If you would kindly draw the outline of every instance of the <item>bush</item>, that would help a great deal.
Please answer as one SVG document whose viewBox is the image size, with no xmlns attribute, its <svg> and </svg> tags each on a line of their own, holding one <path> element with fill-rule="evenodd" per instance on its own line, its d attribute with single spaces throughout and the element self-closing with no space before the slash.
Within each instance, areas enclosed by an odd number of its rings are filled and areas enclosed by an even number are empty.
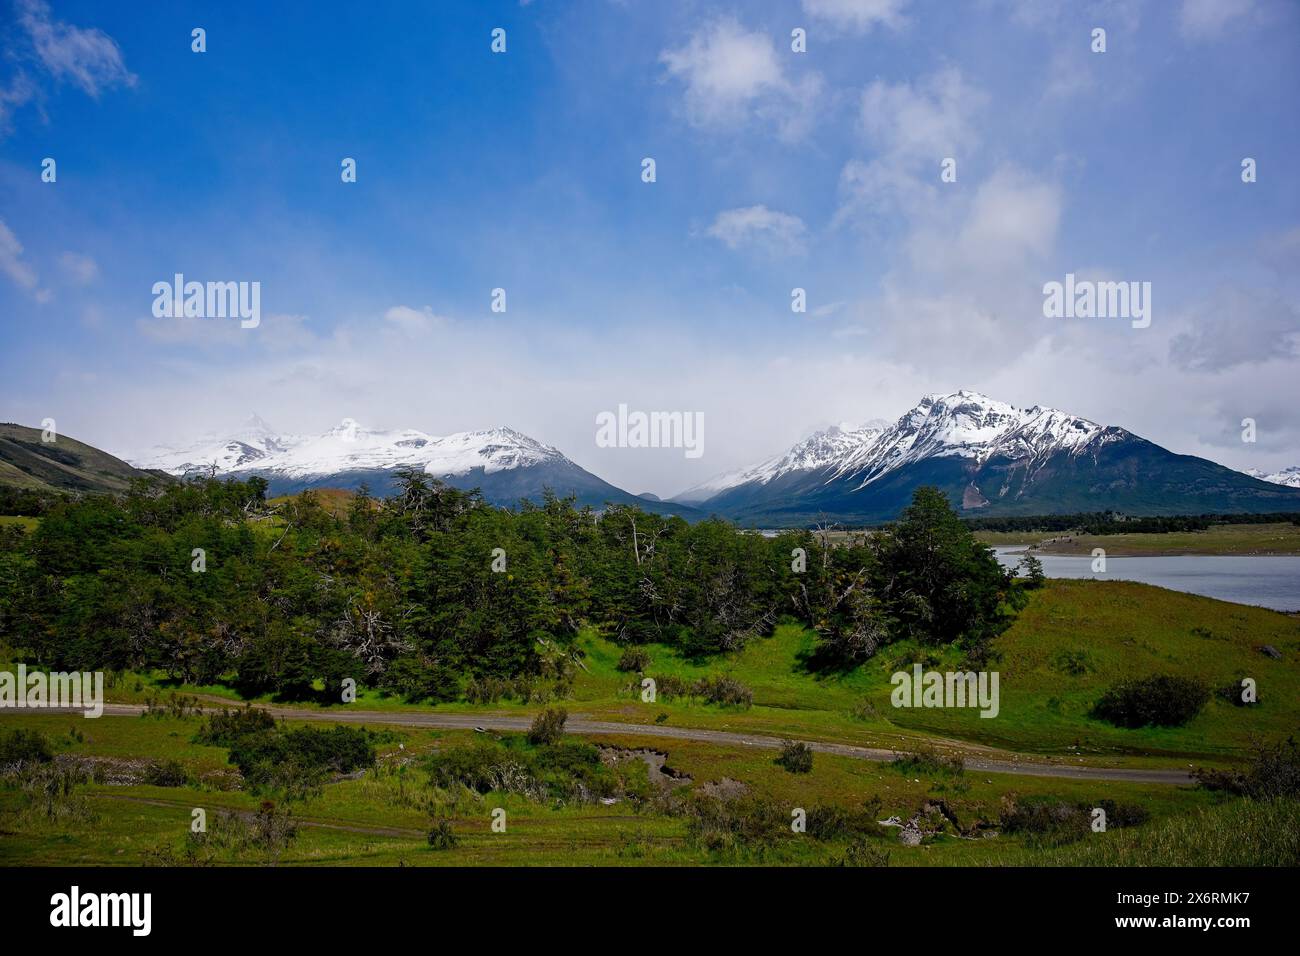
<svg viewBox="0 0 1300 956">
<path fill-rule="evenodd" d="M 184 767 L 179 761 L 172 759 L 171 760 L 150 762 L 144 773 L 144 783 L 154 786 L 165 787 L 182 787 L 188 783 L 189 777 Z"/>
<path fill-rule="evenodd" d="M 441 749 L 428 758 L 425 765 L 433 785 L 442 788 L 465 787 L 479 794 L 492 792 L 513 793 L 538 801 L 546 799 L 582 803 L 601 797 L 632 793 L 637 798 L 649 788 L 644 764 L 638 762 L 623 775 L 623 768 L 612 768 L 602 763 L 596 747 L 582 742 L 563 742 L 534 748 L 519 737 L 510 737 L 501 743 L 480 742 Z M 639 782 L 630 778 L 637 769 L 642 774 Z"/>
<path fill-rule="evenodd" d="M 17 729 L 0 736 L 0 767 L 17 764 L 47 763 L 54 758 L 47 738 L 42 732 L 33 730 Z"/>
<path fill-rule="evenodd" d="M 710 703 L 731 706 L 748 707 L 752 705 L 753 692 L 739 681 L 727 676 L 717 675 L 717 676 L 702 678 L 693 688 L 696 694 Z"/>
<path fill-rule="evenodd" d="M 558 743 L 563 737 L 565 724 L 567 720 L 567 711 L 562 708 L 547 708 L 536 715 L 530 727 L 527 737 L 528 741 L 535 745 L 548 745 Z"/>
<path fill-rule="evenodd" d="M 941 754 L 933 747 L 926 745 L 913 752 L 899 754 L 890 762 L 890 766 L 907 775 L 932 776 L 962 775 L 964 771 L 964 760 L 959 756 L 946 756 Z"/>
<path fill-rule="evenodd" d="M 644 648 L 630 647 L 624 650 L 616 666 L 619 672 L 643 672 L 651 665 L 651 659 L 649 654 Z"/>
<path fill-rule="evenodd" d="M 889 867 L 890 854 L 888 850 L 873 844 L 867 838 L 859 838 L 847 845 L 843 854 L 832 858 L 830 862 L 830 866 L 841 867 Z"/>
<path fill-rule="evenodd" d="M 1218 688 L 1216 694 L 1222 699 L 1238 707 L 1256 706 L 1261 701 L 1257 695 L 1254 701 L 1246 701 L 1243 697 L 1245 689 L 1240 681 L 1235 681 Z"/>
<path fill-rule="evenodd" d="M 868 837 L 878 837 L 882 834 L 877 818 L 881 810 L 881 803 L 878 797 L 873 797 L 858 808 L 850 808 L 835 804 L 812 806 L 806 812 L 806 832 L 809 837 L 820 841 L 843 840 L 856 840 Z"/>
<path fill-rule="evenodd" d="M 785 741 L 775 762 L 791 773 L 810 773 L 813 767 L 813 750 L 809 744 L 799 741 Z"/>
<path fill-rule="evenodd" d="M 1046 797 L 1032 797 L 1011 803 L 1002 813 L 1001 822 L 1002 829 L 1009 834 L 1028 835 L 1030 844 L 1036 846 L 1058 846 L 1079 840 L 1087 836 L 1091 829 L 1091 815 L 1078 804 Z"/>
<path fill-rule="evenodd" d="M 1272 798 L 1300 798 L 1300 746 L 1293 737 L 1273 745 L 1257 745 L 1251 762 L 1245 771 L 1225 771 L 1197 769 L 1193 775 L 1202 787 L 1261 800 Z"/>
<path fill-rule="evenodd" d="M 1096 805 L 1105 811 L 1108 829 L 1131 827 L 1142 825 L 1149 819 L 1149 812 L 1145 807 L 1138 804 L 1130 804 L 1118 803 L 1109 799 L 1103 799 Z"/>
<path fill-rule="evenodd" d="M 1209 700 L 1210 692 L 1206 684 L 1196 679 L 1167 675 L 1156 675 L 1121 682 L 1108 690 L 1094 707 L 1094 715 L 1113 724 L 1128 728 L 1137 728 L 1150 725 L 1161 726 L 1182 726 L 1194 718 Z"/>
<path fill-rule="evenodd" d="M 374 765 L 375 752 L 368 733 L 362 728 L 336 726 L 327 730 L 305 727 L 287 731 L 282 729 L 262 730 L 239 737 L 230 748 L 229 760 L 239 768 L 246 781 L 255 789 L 280 790 L 290 797 L 304 797 L 317 789 L 328 774 L 345 774 Z"/>
<path fill-rule="evenodd" d="M 1090 654 L 1085 650 L 1077 649 L 1059 651 L 1052 657 L 1051 666 L 1057 671 L 1072 676 L 1080 676 L 1094 669 Z"/>
<path fill-rule="evenodd" d="M 748 797 L 732 800 L 722 800 L 714 797 L 700 796 L 686 804 L 688 840 L 713 851 L 742 850 L 771 844 L 790 833 L 790 813 L 783 805 L 758 797 Z"/>
<path fill-rule="evenodd" d="M 221 709 L 213 712 L 204 723 L 194 738 L 196 743 L 214 746 L 231 747 L 241 738 L 247 735 L 261 731 L 273 730 L 276 725 L 274 717 L 265 709 L 254 709 L 250 703 L 243 709 Z"/>
<path fill-rule="evenodd" d="M 653 675 L 651 679 L 655 682 L 656 696 L 668 700 L 676 698 L 690 696 L 692 684 L 677 675 Z"/>
<path fill-rule="evenodd" d="M 1093 804 L 1071 802 L 1047 797 L 1032 797 L 1010 803 L 1003 811 L 1001 825 L 1007 833 L 1028 835 L 1031 846 L 1060 846 L 1086 837 L 1091 833 L 1094 808 L 1104 810 L 1107 831 L 1138 826 L 1148 821 L 1149 813 L 1146 808 L 1135 804 L 1125 804 L 1106 799 Z"/>
<path fill-rule="evenodd" d="M 446 850 L 455 848 L 460 841 L 454 834 L 450 819 L 442 818 L 434 821 L 432 828 L 428 831 L 427 840 L 430 848 L 436 850 Z"/>
</svg>

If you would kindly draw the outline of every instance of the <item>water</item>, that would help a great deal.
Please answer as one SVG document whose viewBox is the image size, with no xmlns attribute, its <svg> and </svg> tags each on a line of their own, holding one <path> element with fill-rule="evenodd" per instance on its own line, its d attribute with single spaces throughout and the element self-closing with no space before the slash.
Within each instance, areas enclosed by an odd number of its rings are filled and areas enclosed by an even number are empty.
<svg viewBox="0 0 1300 956">
<path fill-rule="evenodd" d="M 1288 611 L 1300 611 L 1300 556 L 1217 556 L 1191 555 L 1144 557 L 1107 557 L 1105 574 L 1093 574 L 1091 556 L 1056 556 L 1037 554 L 1047 577 L 1074 579 L 1088 578 L 1134 581 L 1232 602 Z M 1002 565 L 1010 567 L 1016 565 L 1025 552 L 1024 546 L 1000 546 L 993 549 Z"/>
</svg>

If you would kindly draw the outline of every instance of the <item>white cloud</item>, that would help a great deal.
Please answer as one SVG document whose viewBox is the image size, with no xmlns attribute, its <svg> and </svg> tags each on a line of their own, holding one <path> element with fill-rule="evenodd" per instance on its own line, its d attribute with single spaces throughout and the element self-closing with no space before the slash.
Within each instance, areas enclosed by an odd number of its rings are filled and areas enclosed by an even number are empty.
<svg viewBox="0 0 1300 956">
<path fill-rule="evenodd" d="M 307 327 L 308 318 L 301 315 L 273 313 L 262 315 L 256 327 L 242 328 L 240 318 L 170 317 L 138 319 L 135 324 L 141 335 L 150 341 L 169 346 L 192 346 L 207 349 L 234 348 L 258 348 L 273 352 L 300 351 L 320 345 L 319 341 Z"/>
<path fill-rule="evenodd" d="M 928 77 L 915 87 L 907 83 L 891 85 L 880 81 L 874 82 L 863 92 L 860 115 L 863 128 L 871 138 L 890 153 L 910 158 L 929 157 L 937 164 L 940 159 L 970 146 L 976 141 L 975 126 L 976 114 L 987 104 L 988 98 L 984 93 L 964 82 L 959 69 L 947 68 Z"/>
<path fill-rule="evenodd" d="M 41 290 L 37 290 L 38 280 L 37 272 L 23 259 L 23 247 L 17 238 L 4 221 L 0 219 L 0 271 L 21 288 L 36 295 L 39 301 L 44 301 Z"/>
<path fill-rule="evenodd" d="M 35 88 L 27 75 L 20 70 L 13 77 L 7 87 L 0 87 L 0 135 L 9 132 L 12 115 L 17 109 L 31 100 L 35 93 Z"/>
<path fill-rule="evenodd" d="M 857 34 L 865 33 L 878 24 L 897 30 L 907 23 L 902 11 L 909 5 L 909 0 L 802 0 L 803 10 L 810 16 L 830 23 L 835 26 Z"/>
<path fill-rule="evenodd" d="M 385 319 L 392 327 L 409 334 L 423 333 L 437 325 L 441 324 L 444 320 L 433 312 L 432 308 L 427 305 L 419 310 L 403 305 L 399 305 L 389 308 L 384 315 Z"/>
<path fill-rule="evenodd" d="M 1215 36 L 1231 21 L 1252 13 L 1255 8 L 1255 0 L 1183 0 L 1179 16 L 1181 30 L 1184 36 L 1191 38 L 1210 38 Z"/>
<path fill-rule="evenodd" d="M 57 80 L 68 79 L 92 97 L 97 97 L 100 91 L 120 84 L 132 86 L 136 78 L 127 70 L 119 47 L 111 37 L 96 28 L 83 29 L 61 21 L 52 20 L 49 7 L 43 0 L 18 0 L 19 21 L 28 34 L 41 64 Z"/>
<path fill-rule="evenodd" d="M 706 231 L 707 235 L 720 241 L 733 250 L 745 247 L 756 247 L 772 254 L 803 254 L 807 228 L 799 217 L 769 209 L 763 204 L 726 210 L 718 214 Z"/>
<path fill-rule="evenodd" d="M 1177 365 L 1190 370 L 1219 370 L 1239 365 L 1258 364 L 1277 358 L 1292 359 L 1300 357 L 1300 309 L 1275 290 L 1226 286 L 1218 289 L 1187 316 L 1187 328 L 1173 339 L 1170 346 L 1170 357 Z"/>
<path fill-rule="evenodd" d="M 878 80 L 866 88 L 861 99 L 859 120 L 862 130 L 877 152 L 872 161 L 850 160 L 842 170 L 840 188 L 846 202 L 837 217 L 838 222 L 862 212 L 874 213 L 891 204 L 914 204 L 933 192 L 943 159 L 956 158 L 959 182 L 963 163 L 979 143 L 978 122 L 989 101 L 987 94 L 965 82 L 956 68 L 946 68 L 916 83 L 888 84 Z"/>
<path fill-rule="evenodd" d="M 71 281 L 79 285 L 87 285 L 99 277 L 98 263 L 91 257 L 68 251 L 63 253 L 60 257 L 60 265 Z"/>
<path fill-rule="evenodd" d="M 735 128 L 754 118 L 774 123 L 783 139 L 796 139 L 808 131 L 823 85 L 819 74 L 810 73 L 795 81 L 787 76 L 770 35 L 746 30 L 734 17 L 726 17 L 704 24 L 681 49 L 663 51 L 660 57 L 670 76 L 685 84 L 684 102 L 687 119 L 697 127 Z"/>
<path fill-rule="evenodd" d="M 882 354 L 919 369 L 969 378 L 994 370 L 1058 329 L 1043 326 L 1041 307 L 1045 265 L 1053 251 L 1060 224 L 1062 201 L 1059 187 L 1013 167 L 1002 166 L 976 188 L 967 200 L 955 192 L 946 203 L 931 203 L 928 196 L 905 195 L 899 205 L 907 227 L 899 246 L 902 253 L 884 275 L 880 296 L 859 302 L 848 314 L 852 323 L 839 334 L 869 334 Z"/>
</svg>

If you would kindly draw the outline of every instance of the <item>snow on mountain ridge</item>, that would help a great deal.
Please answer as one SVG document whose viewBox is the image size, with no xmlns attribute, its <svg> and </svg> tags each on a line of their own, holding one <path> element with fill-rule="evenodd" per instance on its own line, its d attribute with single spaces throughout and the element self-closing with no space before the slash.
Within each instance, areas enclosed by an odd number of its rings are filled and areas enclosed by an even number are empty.
<svg viewBox="0 0 1300 956">
<path fill-rule="evenodd" d="M 948 394 L 930 393 L 891 424 L 881 423 L 852 432 L 830 429 L 812 435 L 786 452 L 758 464 L 717 477 L 677 496 L 677 500 L 705 500 L 713 495 L 752 482 L 764 484 L 793 471 L 827 470 L 824 485 L 845 478 L 855 481 L 856 490 L 903 466 L 931 457 L 971 457 L 981 464 L 996 456 L 1029 461 L 1031 466 L 1063 451 L 1073 456 L 1128 435 L 1124 430 L 1101 425 L 1056 409 L 1037 405 L 1025 410 L 967 389 Z"/>
<path fill-rule="evenodd" d="M 1300 466 L 1291 466 L 1277 472 L 1271 473 L 1266 473 L 1258 469 L 1247 469 L 1244 473 L 1261 480 L 1271 483 L 1293 488 L 1300 488 Z"/>
<path fill-rule="evenodd" d="M 461 475 L 481 467 L 486 474 L 553 461 L 568 461 L 559 451 L 512 429 L 501 427 L 438 437 L 414 429 L 394 430 L 369 430 L 350 417 L 319 436 L 276 435 L 262 419 L 252 416 L 235 437 L 224 440 L 205 439 L 186 449 L 156 449 L 144 455 L 136 466 L 159 469 L 179 475 L 205 471 L 215 463 L 218 473 L 272 472 L 288 478 L 301 479 L 353 471 L 390 470 L 405 466 L 422 468 L 429 475 Z"/>
<path fill-rule="evenodd" d="M 728 488 L 751 482 L 766 484 L 793 472 L 818 470 L 841 460 L 857 448 L 868 444 L 880 434 L 887 423 L 875 420 L 860 424 L 844 423 L 818 431 L 796 444 L 783 454 L 772 457 L 752 466 L 714 477 L 675 496 L 674 500 L 681 501 L 702 500 Z"/>
</svg>

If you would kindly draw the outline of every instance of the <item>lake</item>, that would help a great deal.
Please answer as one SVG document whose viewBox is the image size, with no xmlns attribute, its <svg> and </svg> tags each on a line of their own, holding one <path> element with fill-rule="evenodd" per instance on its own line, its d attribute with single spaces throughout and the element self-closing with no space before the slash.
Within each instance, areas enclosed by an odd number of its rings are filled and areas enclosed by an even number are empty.
<svg viewBox="0 0 1300 956">
<path fill-rule="evenodd" d="M 1145 557 L 1107 557 L 1105 574 L 1094 574 L 1091 569 L 1093 559 L 1089 556 L 1059 556 L 1036 554 L 1048 577 L 1073 579 L 1090 578 L 1134 581 L 1222 600 L 1286 611 L 1300 610 L 1300 556 L 1222 556 L 1188 555 Z M 1025 552 L 1024 546 L 1000 546 L 993 549 L 1002 565 L 1010 567 L 1016 565 Z"/>
</svg>

